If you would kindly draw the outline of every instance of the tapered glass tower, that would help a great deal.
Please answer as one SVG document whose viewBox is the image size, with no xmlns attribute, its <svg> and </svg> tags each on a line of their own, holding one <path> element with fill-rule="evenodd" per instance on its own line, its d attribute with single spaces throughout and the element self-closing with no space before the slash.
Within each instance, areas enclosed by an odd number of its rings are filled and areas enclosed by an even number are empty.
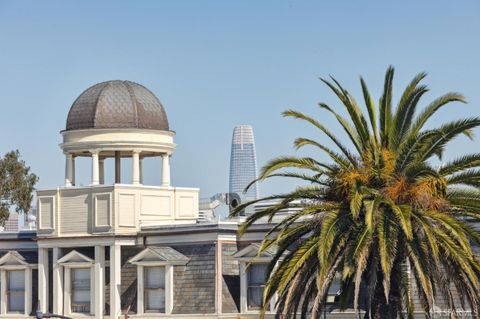
<svg viewBox="0 0 480 319">
<path fill-rule="evenodd" d="M 250 125 L 239 125 L 234 127 L 231 149 L 230 168 L 230 172 L 229 189 L 230 193 L 237 193 L 242 194 L 246 186 L 255 179 L 257 178 L 257 169 L 255 145 L 254 141 L 253 130 Z M 253 200 L 259 198 L 259 190 L 256 182 L 244 195 L 247 200 Z"/>
</svg>

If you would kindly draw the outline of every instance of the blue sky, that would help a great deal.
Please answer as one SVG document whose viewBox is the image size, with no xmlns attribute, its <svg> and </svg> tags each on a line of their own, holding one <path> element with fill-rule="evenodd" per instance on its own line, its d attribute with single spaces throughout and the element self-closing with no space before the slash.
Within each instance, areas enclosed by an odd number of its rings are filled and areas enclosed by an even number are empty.
<svg viewBox="0 0 480 319">
<path fill-rule="evenodd" d="M 0 154 L 18 148 L 27 162 L 40 177 L 39 188 L 55 187 L 62 184 L 64 173 L 64 158 L 58 146 L 70 105 L 83 90 L 98 82 L 114 79 L 126 79 L 142 83 L 154 92 L 165 105 L 178 147 L 172 162 L 172 181 L 176 186 L 200 186 L 203 197 L 227 190 L 231 134 L 234 124 L 251 124 L 254 128 L 259 166 L 277 155 L 293 154 L 292 141 L 298 136 L 307 136 L 328 144 L 326 139 L 306 125 L 281 118 L 280 111 L 292 107 L 316 116 L 327 124 L 334 125 L 331 117 L 316 106 L 321 100 L 339 106 L 318 78 L 332 74 L 355 95 L 360 94 L 358 76 L 363 75 L 377 100 L 385 70 L 390 63 L 396 67 L 395 87 L 398 93 L 415 74 L 424 70 L 430 72 L 426 82 L 432 88 L 424 103 L 447 91 L 459 91 L 468 97 L 469 105 L 452 105 L 436 118 L 438 122 L 463 116 L 480 116 L 480 40 L 480 1 L 474 1 L 137 1 L 2 1 L 0 5 Z M 456 141 L 447 157 L 478 150 L 478 139 L 473 142 L 465 140 Z M 279 181 L 261 185 L 262 195 L 292 189 L 294 182 Z M 147 181 L 152 183 L 159 179 L 160 164 L 151 160 L 146 165 Z M 78 175 L 81 183 L 89 183 L 89 162 L 83 161 L 78 164 Z"/>
</svg>

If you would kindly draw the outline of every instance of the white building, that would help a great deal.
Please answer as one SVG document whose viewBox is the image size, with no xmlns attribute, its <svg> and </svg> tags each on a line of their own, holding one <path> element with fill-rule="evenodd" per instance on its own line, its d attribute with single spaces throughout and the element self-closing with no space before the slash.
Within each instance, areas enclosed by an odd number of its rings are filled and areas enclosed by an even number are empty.
<svg viewBox="0 0 480 319">
<path fill-rule="evenodd" d="M 118 318 L 123 312 L 133 317 L 218 318 L 258 317 L 258 306 L 265 279 L 264 265 L 272 256 L 263 256 L 258 260 L 259 266 L 249 268 L 245 266 L 249 257 L 255 254 L 255 242 L 262 240 L 266 227 L 258 224 L 240 240 L 237 235 L 238 221 L 198 223 L 198 188 L 175 187 L 170 184 L 170 159 L 175 149 L 174 133 L 170 128 L 164 108 L 152 92 L 138 84 L 126 81 L 110 81 L 97 84 L 84 91 L 71 106 L 60 147 L 65 156 L 65 179 L 63 187 L 37 190 L 37 231 L 0 234 L 0 318 L 21 318 L 30 316 L 37 310 L 78 318 Z M 158 185 L 143 185 L 142 160 L 148 157 L 160 157 L 162 165 L 157 168 L 162 172 Z M 89 186 L 77 186 L 75 163 L 80 156 L 91 160 L 91 177 Z M 122 183 L 120 167 L 123 158 L 131 157 L 132 183 Z M 104 177 L 108 158 L 114 160 L 115 183 L 107 185 Z"/>
</svg>

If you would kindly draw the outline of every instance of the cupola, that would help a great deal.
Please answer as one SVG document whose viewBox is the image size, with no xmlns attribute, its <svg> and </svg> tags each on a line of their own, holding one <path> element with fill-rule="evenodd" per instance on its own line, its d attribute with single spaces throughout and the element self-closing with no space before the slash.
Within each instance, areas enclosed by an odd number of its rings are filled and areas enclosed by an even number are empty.
<svg viewBox="0 0 480 319">
<path fill-rule="evenodd" d="M 170 186 L 170 170 L 169 159 L 175 148 L 173 140 L 174 133 L 170 129 L 165 109 L 157 97 L 149 90 L 140 84 L 129 81 L 113 80 L 96 84 L 85 90 L 73 103 L 68 114 L 65 130 L 61 132 L 64 141 L 60 146 L 66 156 L 66 167 L 65 186 L 75 186 L 75 157 L 92 157 L 91 185 L 104 184 L 104 159 L 109 158 L 115 158 L 115 183 L 121 183 L 121 158 L 132 157 L 132 168 L 133 184 L 142 184 L 142 174 L 141 163 L 143 158 L 157 156 L 162 157 L 162 175 L 161 186 Z"/>
</svg>

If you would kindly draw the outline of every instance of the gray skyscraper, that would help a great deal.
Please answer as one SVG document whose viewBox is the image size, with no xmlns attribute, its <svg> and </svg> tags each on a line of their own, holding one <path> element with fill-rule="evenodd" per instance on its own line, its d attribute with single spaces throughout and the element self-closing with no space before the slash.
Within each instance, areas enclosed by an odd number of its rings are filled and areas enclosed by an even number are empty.
<svg viewBox="0 0 480 319">
<path fill-rule="evenodd" d="M 231 149 L 230 170 L 229 192 L 242 194 L 246 186 L 252 181 L 257 178 L 257 172 L 256 155 L 253 131 L 252 127 L 249 125 L 239 125 L 234 127 Z M 259 191 L 257 183 L 254 183 L 245 195 L 247 200 L 253 200 L 259 198 Z"/>
</svg>

